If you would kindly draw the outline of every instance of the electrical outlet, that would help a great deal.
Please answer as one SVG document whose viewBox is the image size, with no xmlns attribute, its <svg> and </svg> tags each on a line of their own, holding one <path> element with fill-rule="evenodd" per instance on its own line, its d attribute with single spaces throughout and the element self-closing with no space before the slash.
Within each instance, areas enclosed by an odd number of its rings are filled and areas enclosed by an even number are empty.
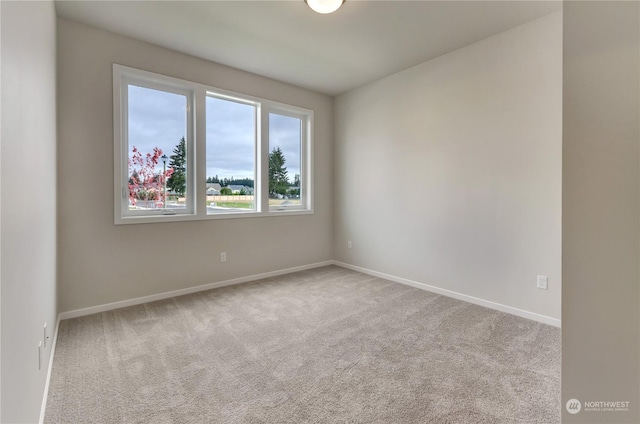
<svg viewBox="0 0 640 424">
<path fill-rule="evenodd" d="M 537 277 L 537 288 L 547 290 L 548 286 L 548 278 L 547 276 L 539 275 Z"/>
<path fill-rule="evenodd" d="M 352 247 L 352 242 L 350 239 L 347 244 L 348 249 L 351 249 Z"/>
<path fill-rule="evenodd" d="M 225 252 L 221 252 L 220 255 L 220 261 L 222 262 L 226 262 L 227 260 L 227 253 Z"/>
</svg>

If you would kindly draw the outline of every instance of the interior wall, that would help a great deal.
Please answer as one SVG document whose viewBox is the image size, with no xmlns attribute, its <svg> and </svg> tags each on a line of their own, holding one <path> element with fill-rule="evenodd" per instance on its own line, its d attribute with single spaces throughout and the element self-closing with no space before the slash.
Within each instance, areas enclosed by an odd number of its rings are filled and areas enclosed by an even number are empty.
<svg viewBox="0 0 640 424">
<path fill-rule="evenodd" d="M 335 256 L 338 261 L 560 320 L 561 297 L 561 181 L 562 89 L 562 12 L 560 11 L 339 96 L 335 103 Z M 548 275 L 548 290 L 536 289 L 536 275 Z"/>
<path fill-rule="evenodd" d="M 0 421 L 4 423 L 31 423 L 38 422 L 52 344 L 51 338 L 40 353 L 41 365 L 38 370 L 38 343 L 44 341 L 43 326 L 47 321 L 50 337 L 56 324 L 56 118 L 56 20 L 53 2 L 3 2 L 1 6 L 1 101 L 2 105 L 1 150 L 1 277 L 1 400 L 2 408 Z"/>
<path fill-rule="evenodd" d="M 59 138 L 58 142 L 59 248 L 59 309 L 68 311 L 241 277 L 332 260 L 332 101 L 330 97 L 77 23 L 61 19 L 58 23 L 58 84 Z M 314 142 L 315 195 L 313 215 L 249 218 L 151 224 L 113 225 L 113 177 L 112 62 L 314 110 L 315 137 Z M 221 251 L 227 252 L 228 260 L 225 264 L 219 261 Z"/>
<path fill-rule="evenodd" d="M 640 423 L 640 312 L 639 308 L 640 206 L 640 8 L 639 2 L 564 2 L 564 23 L 563 228 L 562 390 L 563 423 Z M 629 402 L 627 411 L 609 412 L 593 411 L 587 402 Z M 571 415 L 565 406 L 571 398 L 581 402 L 582 410 Z"/>
</svg>

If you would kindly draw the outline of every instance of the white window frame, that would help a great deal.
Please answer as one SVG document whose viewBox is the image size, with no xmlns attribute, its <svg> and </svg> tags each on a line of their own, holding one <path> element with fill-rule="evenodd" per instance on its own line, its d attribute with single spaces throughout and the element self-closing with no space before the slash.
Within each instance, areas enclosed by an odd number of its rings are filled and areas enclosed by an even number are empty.
<svg viewBox="0 0 640 424">
<path fill-rule="evenodd" d="M 310 178 L 307 171 L 308 164 L 310 163 L 310 143 L 307 142 L 311 137 L 311 130 L 308 115 L 303 113 L 298 110 L 285 105 L 276 106 L 274 105 L 267 110 L 265 119 L 268 133 L 269 119 L 269 114 L 275 114 L 300 119 L 301 123 L 300 170 L 301 185 L 300 188 L 300 195 L 301 205 L 295 205 L 279 206 L 275 208 L 270 208 L 267 204 L 267 208 L 272 212 L 293 212 L 310 208 L 309 187 L 305 180 Z M 270 151 L 268 138 L 266 148 L 269 155 Z"/>
<path fill-rule="evenodd" d="M 113 111 L 114 133 L 114 221 L 115 225 L 182 221 L 313 214 L 313 110 L 285 104 L 137 69 L 113 63 Z M 168 211 L 164 210 L 130 211 L 128 189 L 128 156 L 130 147 L 128 141 L 128 86 L 130 82 L 143 87 L 186 95 L 188 100 L 186 140 L 187 152 L 187 206 L 185 210 Z M 256 210 L 207 214 L 206 194 L 206 100 L 208 96 L 256 105 L 255 170 L 254 191 Z M 269 120 L 270 113 L 300 118 L 302 123 L 301 136 L 301 205 L 293 205 L 270 210 L 268 190 Z"/>
<path fill-rule="evenodd" d="M 255 124 L 254 145 L 254 186 L 255 210 L 241 211 L 211 214 L 207 213 L 207 217 L 214 217 L 219 215 L 221 218 L 238 217 L 244 216 L 248 214 L 255 214 L 260 211 L 261 190 L 258 189 L 260 180 L 260 162 L 261 140 L 260 128 L 261 122 L 261 112 L 262 106 L 258 99 L 249 98 L 248 96 L 240 97 L 237 94 L 222 90 L 217 90 L 207 89 L 206 91 L 205 104 L 206 102 L 206 97 L 211 97 L 223 100 L 234 102 L 241 104 L 250 105 L 255 107 L 255 113 L 254 120 Z M 206 173 L 206 162 L 203 166 Z M 205 135 L 205 146 L 206 144 L 206 133 Z"/>
</svg>

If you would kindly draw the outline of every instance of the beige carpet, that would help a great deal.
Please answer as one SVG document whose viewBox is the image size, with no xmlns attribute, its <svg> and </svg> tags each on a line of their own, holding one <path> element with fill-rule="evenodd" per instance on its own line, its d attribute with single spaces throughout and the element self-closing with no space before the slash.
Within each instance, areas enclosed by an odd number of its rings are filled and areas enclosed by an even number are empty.
<svg viewBox="0 0 640 424">
<path fill-rule="evenodd" d="M 46 423 L 478 423 L 557 423 L 560 419 L 560 329 L 413 288 L 332 266 L 107 312 L 61 322 L 45 418 Z"/>
</svg>

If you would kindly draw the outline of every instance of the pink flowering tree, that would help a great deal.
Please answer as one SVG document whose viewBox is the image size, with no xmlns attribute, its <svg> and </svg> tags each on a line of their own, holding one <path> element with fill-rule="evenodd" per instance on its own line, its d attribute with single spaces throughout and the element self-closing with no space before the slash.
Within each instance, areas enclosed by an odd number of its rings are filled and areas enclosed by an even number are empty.
<svg viewBox="0 0 640 424">
<path fill-rule="evenodd" d="M 164 194 L 164 183 L 173 173 L 173 168 L 166 169 L 166 171 L 156 169 L 160 163 L 163 153 L 162 149 L 155 147 L 152 153 L 147 153 L 144 155 L 134 146 L 132 150 L 132 154 L 129 158 L 128 162 L 129 188 L 129 199 L 131 205 L 136 205 L 138 200 L 143 200 L 146 202 L 152 201 L 165 203 Z"/>
</svg>

